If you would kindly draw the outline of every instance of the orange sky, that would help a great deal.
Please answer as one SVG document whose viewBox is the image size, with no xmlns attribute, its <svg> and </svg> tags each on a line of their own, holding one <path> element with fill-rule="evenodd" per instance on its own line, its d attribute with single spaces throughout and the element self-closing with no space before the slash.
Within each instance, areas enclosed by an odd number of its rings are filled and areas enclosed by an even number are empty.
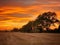
<svg viewBox="0 0 60 45">
<path fill-rule="evenodd" d="M 9 30 L 7 29 L 12 29 L 16 27 L 19 28 L 20 28 L 24 25 L 30 21 L 35 19 L 38 15 L 44 12 L 48 12 L 49 11 L 58 13 L 57 14 L 57 18 L 60 19 L 60 0 L 0 0 L 0 30 L 7 30 L 5 29 Z"/>
</svg>

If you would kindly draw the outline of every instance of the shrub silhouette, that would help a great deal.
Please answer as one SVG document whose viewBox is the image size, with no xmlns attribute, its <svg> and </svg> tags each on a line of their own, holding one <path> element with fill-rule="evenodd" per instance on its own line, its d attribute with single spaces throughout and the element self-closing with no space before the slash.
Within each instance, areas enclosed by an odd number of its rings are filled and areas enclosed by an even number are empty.
<svg viewBox="0 0 60 45">
<path fill-rule="evenodd" d="M 18 32 L 19 31 L 18 28 L 14 28 L 14 29 L 10 31 L 12 32 Z"/>
</svg>

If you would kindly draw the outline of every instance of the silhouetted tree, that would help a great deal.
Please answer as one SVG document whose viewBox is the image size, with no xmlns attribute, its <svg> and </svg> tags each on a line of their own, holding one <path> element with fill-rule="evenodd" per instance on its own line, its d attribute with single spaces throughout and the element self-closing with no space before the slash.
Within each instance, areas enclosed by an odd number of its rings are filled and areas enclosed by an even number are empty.
<svg viewBox="0 0 60 45">
<path fill-rule="evenodd" d="M 32 30 L 32 21 L 29 22 L 20 29 L 21 32 L 31 32 Z"/>
<path fill-rule="evenodd" d="M 10 31 L 12 32 L 18 32 L 19 31 L 18 28 L 14 28 L 14 29 Z"/>
<path fill-rule="evenodd" d="M 38 29 L 40 33 L 43 32 L 43 28 L 41 26 L 37 26 L 37 30 Z"/>
<path fill-rule="evenodd" d="M 36 20 L 34 22 L 35 27 L 36 26 L 40 25 L 39 26 L 41 29 L 44 28 L 42 29 L 46 28 L 44 29 L 49 30 L 49 27 L 53 24 L 55 27 L 54 23 L 59 22 L 59 20 L 58 20 L 55 12 L 46 12 L 38 16 Z"/>
<path fill-rule="evenodd" d="M 22 32 L 43 32 L 45 30 L 48 32 L 54 32 L 54 31 L 50 29 L 51 24 L 52 25 L 55 26 L 54 23 L 59 23 L 60 21 L 58 20 L 55 12 L 46 12 L 38 16 L 36 20 L 32 21 L 31 21 L 25 25 L 19 30 Z M 60 30 L 60 27 L 59 28 Z"/>
</svg>

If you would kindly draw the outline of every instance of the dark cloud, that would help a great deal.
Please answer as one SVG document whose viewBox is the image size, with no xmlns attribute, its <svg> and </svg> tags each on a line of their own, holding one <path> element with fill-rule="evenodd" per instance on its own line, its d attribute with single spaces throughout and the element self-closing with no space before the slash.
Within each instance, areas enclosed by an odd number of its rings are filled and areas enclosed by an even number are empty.
<svg viewBox="0 0 60 45">
<path fill-rule="evenodd" d="M 45 6 L 44 9 L 56 11 L 60 11 L 60 6 Z"/>
<path fill-rule="evenodd" d="M 60 3 L 60 0 L 0 0 L 0 6 L 17 6 L 24 7 L 33 5 L 37 5 L 40 4 L 38 5 L 45 4 L 49 4 Z"/>
<path fill-rule="evenodd" d="M 9 20 L 10 20 L 10 19 L 6 17 L 0 16 L 0 21 Z"/>
<path fill-rule="evenodd" d="M 14 17 L 24 18 L 28 18 L 32 17 L 32 14 L 26 14 L 16 13 L 12 13 L 10 14 L 6 14 L 7 16 Z"/>
<path fill-rule="evenodd" d="M 0 9 L 0 13 L 5 11 L 1 10 Z"/>
<path fill-rule="evenodd" d="M 60 6 L 56 7 L 51 7 L 52 9 L 56 11 L 60 11 Z"/>
<path fill-rule="evenodd" d="M 37 2 L 34 0 L 0 0 L 0 6 L 29 6 L 35 4 Z"/>
</svg>

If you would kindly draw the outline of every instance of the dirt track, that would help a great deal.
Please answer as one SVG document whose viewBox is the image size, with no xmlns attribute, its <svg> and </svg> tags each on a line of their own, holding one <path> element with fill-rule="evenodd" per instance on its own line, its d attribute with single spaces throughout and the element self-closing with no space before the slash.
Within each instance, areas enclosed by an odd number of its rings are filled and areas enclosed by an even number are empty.
<svg viewBox="0 0 60 45">
<path fill-rule="evenodd" d="M 60 45 L 60 34 L 58 33 L 26 33 L 14 32 L 0 32 L 0 45 Z"/>
</svg>

